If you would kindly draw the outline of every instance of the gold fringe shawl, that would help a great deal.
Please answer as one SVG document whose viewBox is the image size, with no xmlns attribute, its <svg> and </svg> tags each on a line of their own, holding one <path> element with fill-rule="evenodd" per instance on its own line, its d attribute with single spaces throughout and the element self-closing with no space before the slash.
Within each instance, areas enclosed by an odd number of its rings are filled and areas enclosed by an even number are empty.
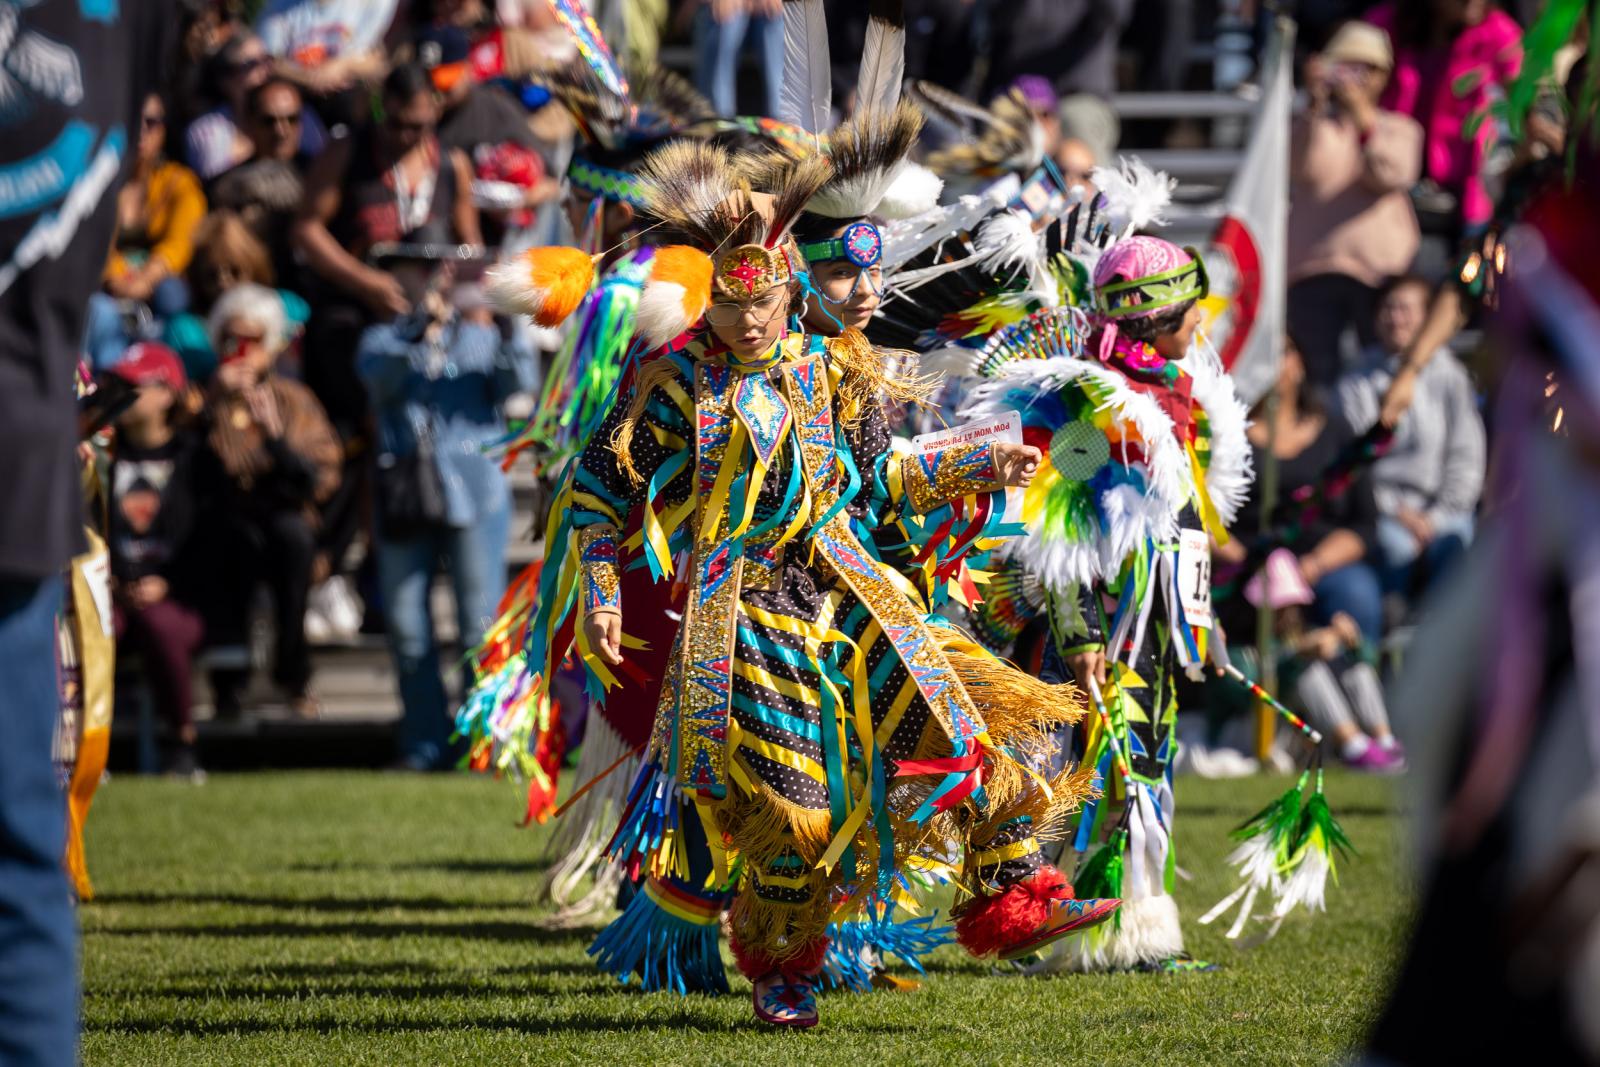
<svg viewBox="0 0 1600 1067">
<path fill-rule="evenodd" d="M 852 327 L 827 342 L 841 422 L 847 426 L 855 426 L 871 407 L 888 402 L 920 405 L 926 403 L 938 384 L 932 377 L 904 375 L 890 376 L 884 366 L 884 352 L 871 344 L 860 330 Z"/>
<path fill-rule="evenodd" d="M 982 830 L 1020 816 L 1031 818 L 1035 836 L 1044 841 L 1061 836 L 1068 817 L 1096 794 L 1093 768 L 1068 768 L 1047 781 L 1024 764 L 1042 764 L 1053 729 L 1078 722 L 1086 713 L 1080 695 L 1072 685 L 1049 685 L 994 657 L 956 629 L 936 625 L 929 629 L 986 721 L 991 742 L 984 784 L 989 806 L 980 819 L 962 808 L 938 814 L 923 824 L 912 824 L 902 815 L 915 809 L 935 785 L 930 781 L 889 786 L 895 863 L 901 866 L 917 853 L 946 853 L 952 840 L 968 851 Z M 743 857 L 747 867 L 759 867 L 790 849 L 801 857 L 812 901 L 800 906 L 758 899 L 746 888 L 734 919 L 742 943 L 761 946 L 783 959 L 784 947 L 819 935 L 830 913 L 859 905 L 876 885 L 879 844 L 872 819 L 855 836 L 855 871 L 824 871 L 817 866 L 835 834 L 830 811 L 793 804 L 747 773 L 734 778 L 754 785 L 753 791 L 737 787 L 716 805 L 718 826 L 726 836 L 728 852 Z M 940 758 L 950 755 L 948 740 L 930 718 L 916 758 Z M 856 886 L 850 900 L 840 904 L 835 892 L 850 881 Z"/>
</svg>

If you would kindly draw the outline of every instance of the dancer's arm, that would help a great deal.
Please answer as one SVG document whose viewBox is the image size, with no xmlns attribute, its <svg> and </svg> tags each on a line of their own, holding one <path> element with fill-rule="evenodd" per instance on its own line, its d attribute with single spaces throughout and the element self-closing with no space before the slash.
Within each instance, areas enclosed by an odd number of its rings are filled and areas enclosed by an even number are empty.
<svg viewBox="0 0 1600 1067">
<path fill-rule="evenodd" d="M 1077 585 L 1070 594 L 1050 595 L 1048 605 L 1051 638 L 1078 686 L 1087 691 L 1090 677 L 1103 688 L 1107 681 L 1107 662 L 1105 654 L 1105 636 L 1101 630 L 1096 592 L 1092 585 Z"/>
<path fill-rule="evenodd" d="M 571 500 L 571 522 L 576 538 L 584 635 L 590 647 L 611 665 L 621 664 L 622 606 L 620 592 L 620 532 L 635 507 L 644 507 L 646 534 L 660 525 L 650 521 L 688 498 L 692 492 L 693 454 L 693 403 L 683 382 L 666 367 L 641 379 L 640 388 L 649 392 L 630 396 L 613 409 L 579 457 Z M 661 541 L 669 541 L 675 530 L 660 530 Z"/>
</svg>

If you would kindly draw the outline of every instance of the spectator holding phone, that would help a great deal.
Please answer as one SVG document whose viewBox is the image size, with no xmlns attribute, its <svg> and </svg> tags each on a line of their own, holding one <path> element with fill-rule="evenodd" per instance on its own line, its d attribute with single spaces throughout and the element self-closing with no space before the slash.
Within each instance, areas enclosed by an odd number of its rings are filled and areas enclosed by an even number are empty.
<svg viewBox="0 0 1600 1067">
<path fill-rule="evenodd" d="M 1420 175 L 1423 130 L 1414 118 L 1378 106 L 1394 63 L 1384 32 L 1365 22 L 1349 22 L 1336 33 L 1321 54 L 1311 57 L 1305 67 L 1311 106 L 1293 120 L 1291 141 L 1290 284 L 1288 306 L 1290 330 L 1306 347 L 1302 353 L 1311 382 L 1329 388 L 1343 372 L 1345 334 L 1354 329 L 1361 344 L 1350 344 L 1352 352 L 1373 341 L 1372 324 L 1379 286 L 1389 277 L 1409 270 L 1421 238 L 1408 191 Z"/>
<path fill-rule="evenodd" d="M 464 153 L 444 148 L 437 134 L 442 101 L 427 71 L 418 64 L 396 67 L 384 84 L 381 121 L 335 143 L 316 162 L 308 179 L 306 200 L 294 228 L 295 243 L 307 263 L 312 283 L 307 292 L 313 310 L 307 331 L 304 379 L 323 403 L 346 445 L 344 488 L 326 510 L 323 549 L 337 566 L 360 528 L 360 489 L 367 484 L 371 462 L 367 439 L 368 399 L 354 365 L 356 347 L 365 328 L 409 314 L 413 304 L 397 277 L 370 260 L 369 253 L 379 244 L 480 245 L 482 238 L 472 194 L 472 167 Z"/>
<path fill-rule="evenodd" d="M 370 393 L 379 428 L 375 496 L 378 571 L 404 712 L 398 765 L 413 771 L 447 767 L 452 725 L 429 598 L 434 574 L 445 569 L 453 587 L 461 648 L 474 648 L 493 619 L 506 575 L 505 557 L 511 514 L 510 490 L 502 470 L 483 449 L 506 433 L 502 405 L 512 395 L 534 385 L 533 354 L 506 340 L 486 309 L 478 286 L 456 286 L 451 265 L 439 267 L 430 281 L 431 261 L 411 260 L 393 268 L 417 303 L 417 312 L 391 323 L 375 325 L 364 332 L 356 362 Z"/>
<path fill-rule="evenodd" d="M 275 271 L 267 248 L 238 214 L 224 210 L 210 213 L 197 234 L 197 250 L 188 274 L 193 303 L 192 310 L 167 322 L 163 335 L 164 342 L 177 352 L 190 379 L 202 385 L 216 369 L 218 359 L 206 321 L 213 306 L 228 291 L 242 284 L 274 285 Z M 298 335 L 308 314 L 305 301 L 289 289 L 278 289 L 293 333 Z"/>
<path fill-rule="evenodd" d="M 273 674 L 298 717 L 314 717 L 319 709 L 310 688 L 311 664 L 305 633 L 305 612 L 315 559 L 318 506 L 337 489 L 342 450 L 321 406 L 306 387 L 276 373 L 276 360 L 288 339 L 284 305 L 277 291 L 249 283 L 229 290 L 217 301 L 208 319 L 214 349 L 222 356 L 208 392 L 205 413 L 206 452 L 202 455 L 202 486 L 210 506 L 205 541 L 215 555 L 211 572 L 215 597 L 210 613 L 219 641 L 242 644 L 247 641 L 247 624 L 256 586 L 264 580 L 272 590 L 275 610 L 276 658 Z M 220 714 L 236 711 L 243 678 L 234 672 L 219 672 L 213 679 Z"/>
</svg>

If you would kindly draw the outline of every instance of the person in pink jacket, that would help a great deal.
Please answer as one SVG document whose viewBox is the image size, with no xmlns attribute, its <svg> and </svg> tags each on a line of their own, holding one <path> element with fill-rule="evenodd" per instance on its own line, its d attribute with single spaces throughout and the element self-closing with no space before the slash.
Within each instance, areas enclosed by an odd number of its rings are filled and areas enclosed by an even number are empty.
<svg viewBox="0 0 1600 1067">
<path fill-rule="evenodd" d="M 1388 278 L 1410 271 L 1421 237 L 1408 190 L 1420 177 L 1424 131 L 1416 119 L 1378 105 L 1394 64 L 1386 34 L 1366 22 L 1348 22 L 1305 64 L 1310 106 L 1293 119 L 1291 141 L 1291 201 L 1288 245 L 1290 266 L 1288 304 L 1290 331 L 1301 340 L 1308 376 L 1319 385 L 1329 388 L 1342 372 L 1344 334 L 1354 332 L 1362 345 L 1373 342 L 1371 329 L 1378 291 Z M 1350 344 L 1352 355 L 1361 345 Z"/>
<path fill-rule="evenodd" d="M 1382 107 L 1412 115 L 1425 130 L 1424 175 L 1456 197 L 1461 225 L 1466 233 L 1481 228 L 1491 217 L 1492 203 L 1482 181 L 1484 163 L 1494 135 L 1494 122 L 1483 120 L 1474 136 L 1466 136 L 1472 116 L 1486 110 L 1494 96 L 1519 72 L 1522 56 L 1520 27 L 1510 16 L 1494 7 L 1489 0 L 1391 0 L 1369 10 L 1363 19 L 1388 33 L 1395 57 L 1394 74 L 1381 101 Z"/>
</svg>

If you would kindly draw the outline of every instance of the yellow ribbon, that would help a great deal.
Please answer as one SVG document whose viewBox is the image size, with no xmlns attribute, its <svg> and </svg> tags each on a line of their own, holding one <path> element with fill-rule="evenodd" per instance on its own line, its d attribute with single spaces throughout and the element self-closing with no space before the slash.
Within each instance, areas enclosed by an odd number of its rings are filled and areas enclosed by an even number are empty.
<svg viewBox="0 0 1600 1067">
<path fill-rule="evenodd" d="M 700 540 L 706 544 L 716 541 L 721 520 L 728 507 L 730 487 L 738 466 L 738 457 L 742 455 L 745 433 L 744 425 L 737 419 L 730 419 L 731 426 L 728 444 L 723 452 L 718 472 L 709 495 L 704 504 Z"/>
<path fill-rule="evenodd" d="M 862 787 L 858 796 L 852 797 L 853 809 L 816 865 L 829 873 L 850 846 L 871 810 L 872 780 L 872 762 L 868 746 L 876 744 L 872 725 L 866 656 L 861 647 L 844 634 L 830 627 L 817 643 L 843 642 L 851 649 L 850 664 L 853 715 L 857 735 L 864 749 Z M 839 725 L 841 737 L 840 752 L 848 753 L 842 721 Z M 846 789 L 851 785 L 847 767 Z M 832 689 L 832 683 L 824 677 L 822 681 Z M 836 706 L 843 706 L 836 692 Z"/>
<path fill-rule="evenodd" d="M 1211 499 L 1206 486 L 1205 473 L 1192 442 L 1188 442 L 1185 447 L 1190 463 L 1198 507 L 1203 527 L 1219 546 L 1228 543 L 1229 535 Z"/>
</svg>

